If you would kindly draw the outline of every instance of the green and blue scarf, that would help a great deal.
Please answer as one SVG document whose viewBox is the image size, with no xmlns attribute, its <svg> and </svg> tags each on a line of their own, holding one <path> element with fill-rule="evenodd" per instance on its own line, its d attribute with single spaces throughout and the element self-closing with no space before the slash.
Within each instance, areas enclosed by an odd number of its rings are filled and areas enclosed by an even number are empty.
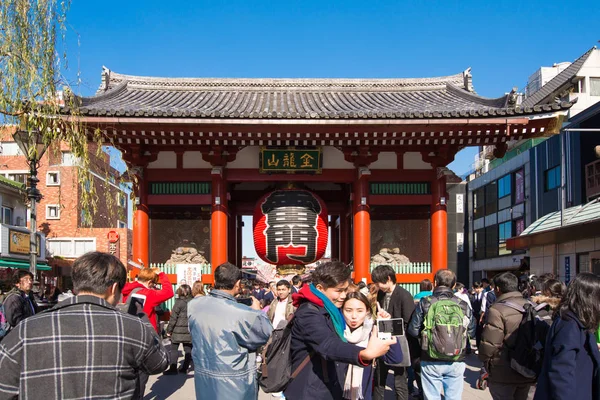
<svg viewBox="0 0 600 400">
<path fill-rule="evenodd" d="M 346 325 L 341 309 L 336 307 L 327 297 L 312 284 L 310 284 L 310 289 L 312 293 L 320 299 L 323 303 L 326 310 L 330 316 L 334 326 L 336 332 L 342 341 L 347 342 L 344 336 Z"/>
</svg>

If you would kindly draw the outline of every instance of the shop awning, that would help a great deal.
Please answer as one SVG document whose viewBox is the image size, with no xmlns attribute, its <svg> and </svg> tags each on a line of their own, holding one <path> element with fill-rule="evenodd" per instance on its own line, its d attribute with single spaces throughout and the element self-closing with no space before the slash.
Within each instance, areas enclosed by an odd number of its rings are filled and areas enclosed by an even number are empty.
<svg viewBox="0 0 600 400">
<path fill-rule="evenodd" d="M 0 267 L 11 268 L 29 269 L 30 264 L 29 261 L 8 260 L 4 259 L 0 259 Z M 48 271 L 52 269 L 51 266 L 50 266 L 46 264 L 42 264 L 38 263 L 37 265 L 37 269 L 40 270 L 44 271 Z"/>
<path fill-rule="evenodd" d="M 600 229 L 600 201 L 597 199 L 586 204 L 566 209 L 562 212 L 562 217 L 560 211 L 550 213 L 540 218 L 533 223 L 520 235 L 507 240 L 507 249 L 511 250 L 528 249 L 535 246 L 540 246 L 568 242 L 597 236 Z"/>
</svg>

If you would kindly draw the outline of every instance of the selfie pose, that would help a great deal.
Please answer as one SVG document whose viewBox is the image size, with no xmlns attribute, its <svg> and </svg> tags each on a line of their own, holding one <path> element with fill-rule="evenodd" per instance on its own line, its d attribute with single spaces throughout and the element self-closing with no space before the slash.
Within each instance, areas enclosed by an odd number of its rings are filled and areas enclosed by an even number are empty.
<svg viewBox="0 0 600 400">
<path fill-rule="evenodd" d="M 370 365 L 373 360 L 387 353 L 391 345 L 396 343 L 395 337 L 390 340 L 381 340 L 375 335 L 371 335 L 365 348 L 348 342 L 344 335 L 346 325 L 341 308 L 347 296 L 351 270 L 342 262 L 328 262 L 317 267 L 312 275 L 313 283 L 302 287 L 299 293 L 293 295 L 294 304 L 297 308 L 292 324 L 291 335 L 292 370 L 297 372 L 296 378 L 292 380 L 284 391 L 285 397 L 289 400 L 303 399 L 326 400 L 343 398 L 345 376 L 349 365 L 353 365 L 365 367 Z M 299 369 L 302 363 L 304 368 Z"/>
<path fill-rule="evenodd" d="M 350 343 L 364 348 L 367 346 L 373 331 L 373 327 L 375 323 L 375 317 L 372 312 L 368 298 L 360 292 L 354 292 L 348 294 L 342 307 L 343 316 L 346 323 L 346 328 L 344 332 L 344 338 Z M 343 388 L 343 398 L 351 400 L 363 399 L 368 400 L 372 399 L 373 370 L 373 362 L 366 366 L 349 365 L 345 377 Z M 398 342 L 390 346 L 390 351 L 377 362 L 384 362 L 389 365 L 398 364 L 403 361 L 403 356 L 401 347 Z M 390 338 L 394 330 L 388 329 L 389 332 L 384 332 L 379 328 L 378 333 L 380 337 L 385 336 Z M 389 326 L 393 326 L 393 321 L 387 321 Z"/>
</svg>

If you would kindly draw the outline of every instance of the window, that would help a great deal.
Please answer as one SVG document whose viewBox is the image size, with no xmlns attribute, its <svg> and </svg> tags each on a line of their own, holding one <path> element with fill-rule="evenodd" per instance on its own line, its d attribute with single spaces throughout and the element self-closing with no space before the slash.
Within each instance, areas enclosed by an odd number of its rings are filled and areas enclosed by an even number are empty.
<svg viewBox="0 0 600 400">
<path fill-rule="evenodd" d="M 484 202 L 484 188 L 482 187 L 473 191 L 473 196 L 474 218 L 477 218 L 476 219 L 484 216 L 484 209 L 485 211 Z"/>
<path fill-rule="evenodd" d="M 590 95 L 593 96 L 600 96 L 600 78 L 598 77 L 591 77 L 589 78 L 590 82 Z"/>
<path fill-rule="evenodd" d="M 11 208 L 2 206 L 2 218 L 1 222 L 5 224 L 12 225 L 13 225 L 13 209 Z"/>
<path fill-rule="evenodd" d="M 61 154 L 61 165 L 66 166 L 72 166 L 76 165 L 76 159 L 70 151 L 63 151 Z"/>
<path fill-rule="evenodd" d="M 117 223 L 117 227 L 120 228 L 127 228 L 127 224 L 125 222 L 118 220 Z"/>
<path fill-rule="evenodd" d="M 474 255 L 475 259 L 484 259 L 485 257 L 485 229 L 481 229 L 474 232 Z"/>
<path fill-rule="evenodd" d="M 88 252 L 96 250 L 96 243 L 94 238 L 58 238 L 54 239 L 47 239 L 47 246 L 49 253 L 55 256 L 69 257 L 72 258 L 78 257 Z"/>
<path fill-rule="evenodd" d="M 116 198 L 117 196 L 117 202 L 120 207 L 125 208 L 126 208 L 127 204 L 127 200 L 125 194 L 122 192 L 118 192 Z"/>
<path fill-rule="evenodd" d="M 545 191 L 549 191 L 555 189 L 559 187 L 561 182 L 561 175 L 560 166 L 557 166 L 547 170 L 544 172 L 545 186 Z"/>
<path fill-rule="evenodd" d="M 6 177 L 8 177 L 7 178 L 20 183 L 26 184 L 28 176 L 28 174 L 26 173 L 8 173 Z"/>
<path fill-rule="evenodd" d="M 502 223 L 498 225 L 498 254 L 501 255 L 511 254 L 511 251 L 506 249 L 506 240 L 512 236 L 512 221 L 507 221 L 509 222 Z"/>
<path fill-rule="evenodd" d="M 498 194 L 496 181 L 492 183 L 485 186 L 485 216 L 490 215 L 497 212 L 498 206 L 497 204 Z"/>
<path fill-rule="evenodd" d="M 1 155 L 6 156 L 14 156 L 23 155 L 17 143 L 15 142 L 4 142 L 1 144 L 2 152 L 1 150 Z"/>
<path fill-rule="evenodd" d="M 46 179 L 46 185 L 49 186 L 59 186 L 60 184 L 60 172 L 56 171 L 57 172 L 47 172 Z"/>
<path fill-rule="evenodd" d="M 499 230 L 497 225 L 496 225 L 485 228 L 485 254 L 486 258 L 489 258 L 498 256 L 498 238 Z"/>
<path fill-rule="evenodd" d="M 60 206 L 58 205 L 47 205 L 46 208 L 46 219 L 60 219 Z"/>
<path fill-rule="evenodd" d="M 498 180 L 498 198 L 502 198 L 511 194 L 511 175 L 506 175 Z"/>
<path fill-rule="evenodd" d="M 83 226 L 91 227 L 93 222 L 91 213 L 84 209 L 82 209 L 80 215 L 80 225 Z"/>
</svg>

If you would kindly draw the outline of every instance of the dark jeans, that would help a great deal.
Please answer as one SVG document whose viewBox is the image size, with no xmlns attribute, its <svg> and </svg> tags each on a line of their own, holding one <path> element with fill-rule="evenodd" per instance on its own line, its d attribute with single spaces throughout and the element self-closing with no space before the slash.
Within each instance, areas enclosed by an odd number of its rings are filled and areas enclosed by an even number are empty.
<svg viewBox="0 0 600 400">
<path fill-rule="evenodd" d="M 176 343 L 172 343 L 170 349 L 170 361 L 171 365 L 176 365 L 178 360 L 178 351 L 180 343 Z M 192 357 L 191 353 L 192 351 L 192 343 L 181 343 L 183 345 L 184 353 L 184 363 L 190 364 Z"/>
<path fill-rule="evenodd" d="M 495 383 L 492 381 L 488 381 L 488 386 L 491 395 L 494 400 L 529 400 L 533 399 L 534 391 L 535 387 L 531 384 L 518 385 L 512 384 L 505 384 Z"/>
<path fill-rule="evenodd" d="M 402 367 L 391 367 L 387 365 L 379 358 L 375 371 L 375 375 L 373 396 L 373 400 L 383 400 L 385 395 L 386 380 L 387 380 L 389 370 L 392 370 L 394 374 L 394 387 L 396 395 L 396 400 L 408 400 L 408 385 L 406 368 Z"/>
<path fill-rule="evenodd" d="M 476 346 L 478 350 L 481 341 L 481 338 L 483 330 L 483 324 L 479 323 L 477 318 L 476 332 L 475 336 L 476 340 Z"/>
</svg>

